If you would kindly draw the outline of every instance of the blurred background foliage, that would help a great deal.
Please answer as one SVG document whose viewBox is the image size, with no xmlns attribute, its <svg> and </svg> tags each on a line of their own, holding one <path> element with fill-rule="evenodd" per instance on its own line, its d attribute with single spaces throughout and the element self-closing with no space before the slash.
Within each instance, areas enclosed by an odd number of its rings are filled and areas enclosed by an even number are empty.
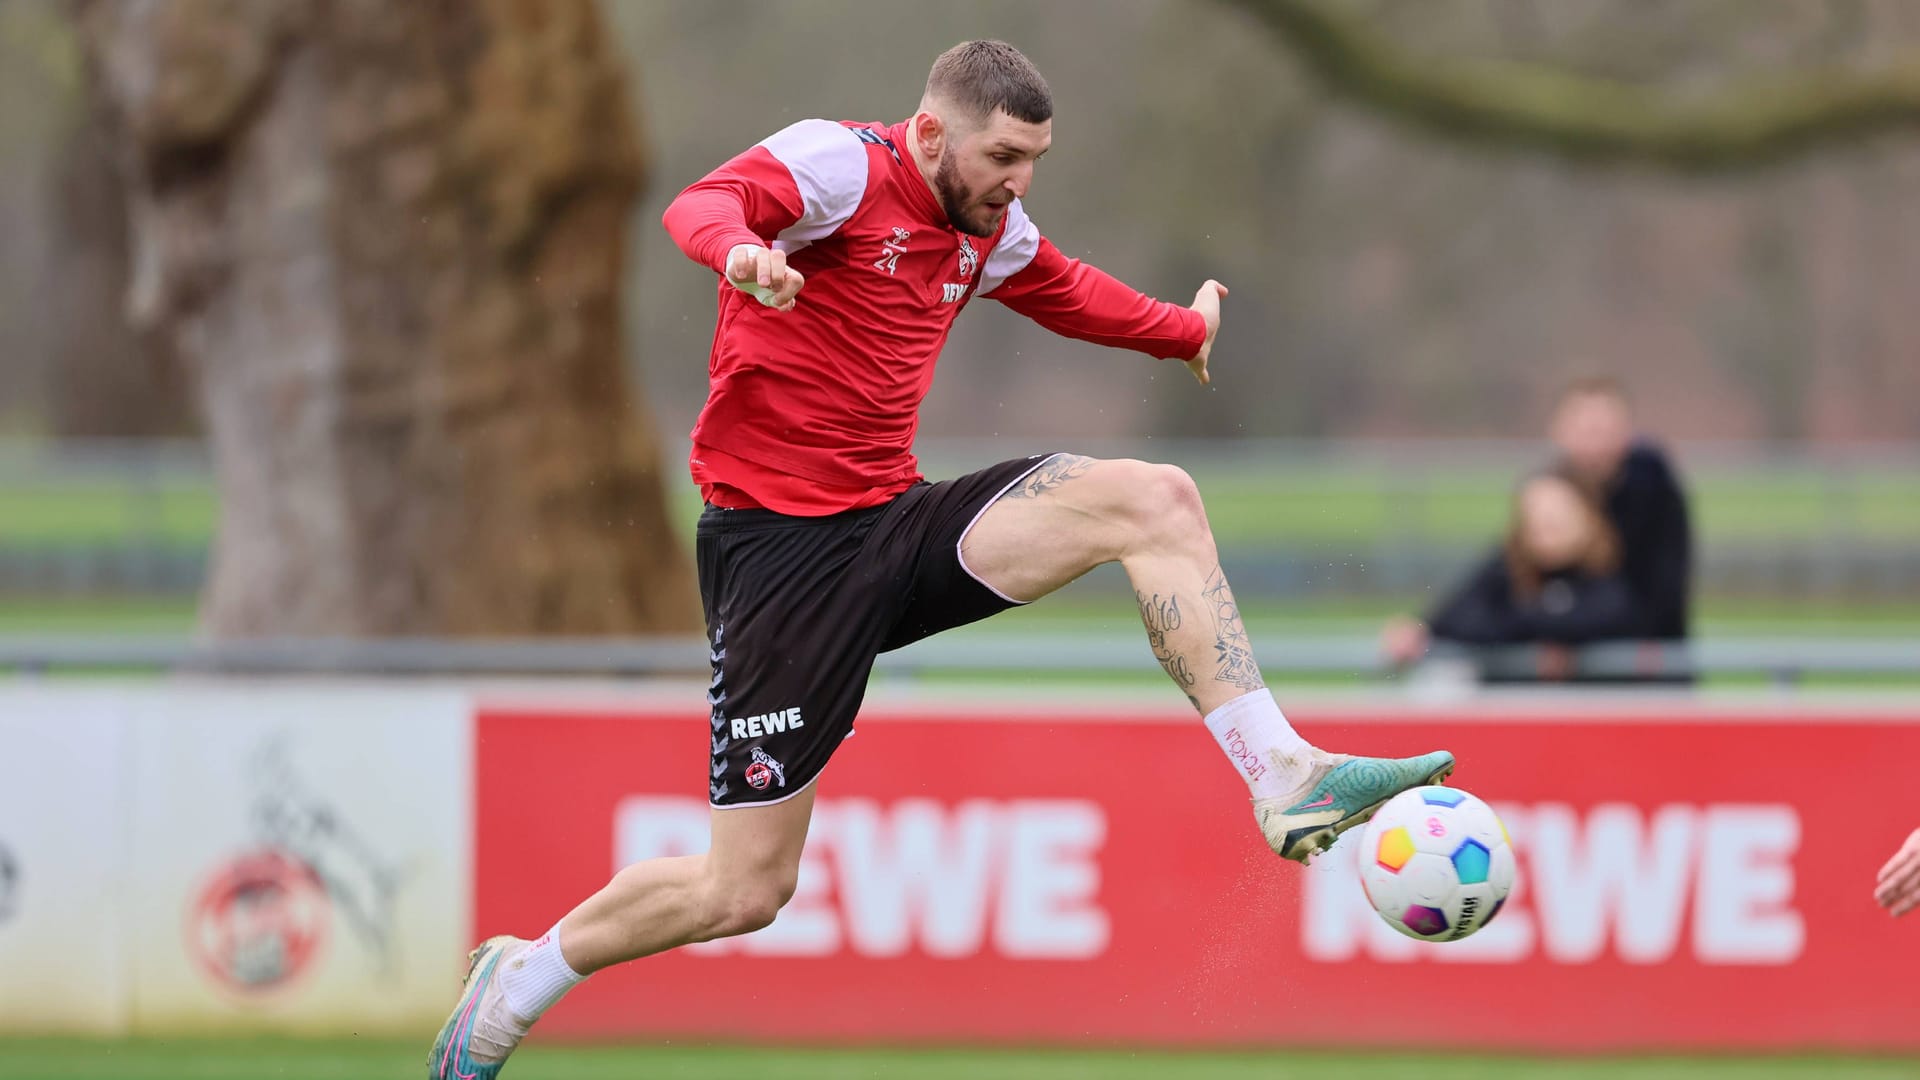
<svg viewBox="0 0 1920 1080">
<path fill-rule="evenodd" d="M 1901 133 L 1825 147 L 1772 164 L 1706 175 L 1481 145 L 1407 126 L 1321 86 L 1276 36 L 1240 6 L 1152 0 L 990 0 L 962 6 L 853 0 L 776 4 L 739 0 L 617 0 L 604 7 L 629 67 L 642 130 L 656 167 L 632 230 L 637 262 L 626 286 L 635 375 L 646 382 L 666 432 L 686 431 L 703 395 L 712 283 L 667 242 L 657 216 L 679 187 L 782 125 L 809 116 L 893 120 L 911 113 L 930 57 L 959 38 L 995 34 L 1020 44 L 1048 75 L 1057 96 L 1056 140 L 1028 204 L 1055 242 L 1161 297 L 1185 300 L 1205 275 L 1234 285 L 1214 390 L 1195 392 L 1149 361 L 1050 338 L 986 302 L 960 324 L 925 416 L 928 435 L 1477 436 L 1533 436 L 1550 393 L 1573 372 L 1613 371 L 1637 390 L 1648 427 L 1676 438 L 1827 442 L 1913 439 L 1920 431 L 1920 320 L 1908 299 L 1920 286 L 1920 221 L 1905 194 L 1920 171 L 1920 146 Z M 1803 4 L 1790 0 L 1448 0 L 1333 3 L 1415 57 L 1530 63 L 1656 89 L 1680 103 L 1767 78 L 1882 71 L 1920 48 L 1920 8 L 1895 0 Z M 0 325 L 9 344 L 0 371 L 0 424 L 13 433 L 62 431 L 56 298 L 47 269 L 62 245 L 62 163 L 87 120 L 72 36 L 54 0 L 13 0 L 0 7 L 0 217 L 9 239 L 0 266 Z"/>
<path fill-rule="evenodd" d="M 694 502 L 678 463 L 704 392 L 715 283 L 666 239 L 658 214 L 683 185 L 780 127 L 808 116 L 896 121 L 912 112 L 930 58 L 958 39 L 990 35 L 1016 42 L 1049 75 L 1056 97 L 1055 139 L 1027 207 L 1053 241 L 1157 296 L 1184 302 L 1208 275 L 1234 287 L 1208 390 L 1163 363 L 1052 337 L 988 301 L 959 322 L 923 416 L 930 473 L 1058 446 L 1176 458 L 1201 475 L 1223 538 L 1265 596 L 1423 596 L 1499 525 L 1514 464 L 1534 452 L 1549 402 L 1570 376 L 1606 372 L 1626 382 L 1648 431 L 1676 445 L 1698 501 L 1709 617 L 1750 596 L 1790 596 L 1813 605 L 1920 604 L 1920 361 L 1920 220 L 1910 194 L 1920 177 L 1920 137 L 1899 107 L 1859 130 L 1716 168 L 1584 151 L 1428 119 L 1318 70 L 1259 11 L 1300 7 L 1335 17 L 1414 70 L 1465 71 L 1594 82 L 1675 111 L 1737 104 L 1750 87 L 1909 86 L 1919 70 L 1920 7 L 1900 0 L 1220 0 L 981 0 L 968 6 L 873 0 L 605 0 L 605 24 L 624 60 L 649 172 L 631 228 L 623 296 L 628 368 L 657 421 L 675 513 L 685 522 Z M 130 582 L 139 591 L 179 592 L 197 582 L 216 503 L 195 448 L 188 363 L 120 320 L 126 224 L 110 149 L 100 145 L 71 24 L 57 0 L 7 0 L 0 10 L 0 411 L 0 545 L 45 558 L 0 565 L 0 591 L 63 592 L 62 578 Z M 184 435 L 189 441 L 89 459 L 76 437 Z M 45 448 L 63 446 L 61 472 L 46 469 Z"/>
</svg>

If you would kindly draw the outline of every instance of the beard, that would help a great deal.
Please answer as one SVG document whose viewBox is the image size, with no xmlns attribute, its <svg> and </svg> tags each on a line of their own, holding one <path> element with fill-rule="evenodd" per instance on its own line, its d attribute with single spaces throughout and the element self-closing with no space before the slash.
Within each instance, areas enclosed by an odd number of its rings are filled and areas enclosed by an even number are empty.
<svg viewBox="0 0 1920 1080">
<path fill-rule="evenodd" d="M 951 226 L 961 232 L 972 236 L 986 238 L 993 235 L 998 225 L 997 219 L 967 191 L 959 176 L 957 157 L 950 144 L 943 153 L 934 178 L 934 184 L 938 198 Z"/>
</svg>

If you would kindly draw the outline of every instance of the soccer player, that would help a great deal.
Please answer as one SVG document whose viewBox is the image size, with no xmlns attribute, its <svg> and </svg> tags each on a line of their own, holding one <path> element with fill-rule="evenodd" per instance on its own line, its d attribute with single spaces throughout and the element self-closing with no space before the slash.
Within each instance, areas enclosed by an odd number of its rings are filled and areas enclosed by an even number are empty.
<svg viewBox="0 0 1920 1080">
<path fill-rule="evenodd" d="M 474 950 L 464 992 L 428 1059 L 432 1077 L 492 1078 L 536 1018 L 590 972 L 682 945 L 766 927 L 793 892 L 819 774 L 853 726 L 875 655 L 1041 597 L 1105 562 L 1120 561 L 1132 582 L 1152 653 L 1197 711 L 1249 788 L 1258 826 L 1279 856 L 1304 862 L 1399 791 L 1445 778 L 1454 762 L 1445 751 L 1407 759 L 1352 758 L 1321 752 L 1294 731 L 1263 684 L 1192 479 L 1173 466 L 1054 453 L 1018 458 L 937 484 L 923 481 L 910 448 L 937 355 L 957 314 L 977 296 L 1000 302 L 1057 333 L 1181 361 L 1203 385 L 1226 287 L 1208 280 L 1188 308 L 1153 300 L 1059 251 L 1040 234 L 1021 202 L 1051 141 L 1051 92 L 1025 56 L 1000 41 L 961 43 L 936 59 L 915 115 L 897 125 L 804 120 L 771 136 L 686 189 L 665 212 L 666 228 L 689 257 L 719 275 L 719 315 L 709 363 L 711 392 L 692 434 L 691 473 L 708 503 L 697 528 L 697 560 L 711 650 L 711 848 L 706 854 L 632 864 L 535 941 L 495 936 Z"/>
</svg>

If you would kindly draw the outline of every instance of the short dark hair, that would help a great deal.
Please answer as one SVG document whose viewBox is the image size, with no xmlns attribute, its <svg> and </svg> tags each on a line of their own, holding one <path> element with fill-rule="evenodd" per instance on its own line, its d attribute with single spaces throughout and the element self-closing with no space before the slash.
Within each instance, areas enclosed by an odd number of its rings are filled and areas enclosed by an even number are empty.
<svg viewBox="0 0 1920 1080">
<path fill-rule="evenodd" d="M 926 97 L 946 101 L 963 109 L 975 122 L 984 122 L 996 109 L 1005 111 L 1016 120 L 1036 124 L 1051 119 L 1054 111 L 1049 86 L 1033 64 L 1016 47 L 996 39 L 962 42 L 941 54 L 931 67 L 926 87 Z"/>
</svg>

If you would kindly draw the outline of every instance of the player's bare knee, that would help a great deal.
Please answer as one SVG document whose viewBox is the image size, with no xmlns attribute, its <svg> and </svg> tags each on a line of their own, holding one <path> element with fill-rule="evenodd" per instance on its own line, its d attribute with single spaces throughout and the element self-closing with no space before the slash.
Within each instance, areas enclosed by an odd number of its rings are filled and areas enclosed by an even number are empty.
<svg viewBox="0 0 1920 1080">
<path fill-rule="evenodd" d="M 709 936 L 717 938 L 749 933 L 771 924 L 779 911 L 791 898 L 797 885 L 797 871 L 761 875 L 722 884 L 718 883 L 709 891 L 707 900 Z"/>
<path fill-rule="evenodd" d="M 791 897 L 793 890 L 762 883 L 743 890 L 732 897 L 724 916 L 724 936 L 748 933 L 764 928 L 774 921 L 779 911 Z"/>
<path fill-rule="evenodd" d="M 1196 483 L 1185 470 L 1173 465 L 1139 463 L 1129 478 L 1127 508 L 1145 547 L 1158 550 L 1181 547 L 1208 539 L 1210 535 L 1203 503 Z"/>
</svg>

